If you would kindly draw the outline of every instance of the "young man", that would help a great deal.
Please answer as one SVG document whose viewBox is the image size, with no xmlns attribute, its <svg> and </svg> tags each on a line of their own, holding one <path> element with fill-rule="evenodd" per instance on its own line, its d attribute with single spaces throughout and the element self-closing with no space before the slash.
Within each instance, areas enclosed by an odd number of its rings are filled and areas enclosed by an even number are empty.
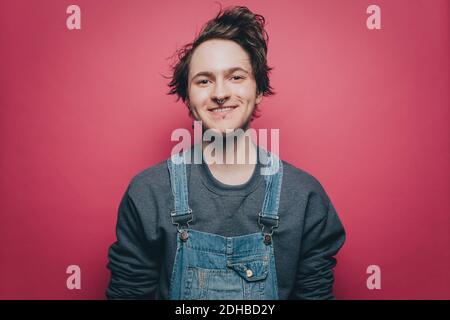
<svg viewBox="0 0 450 320">
<path fill-rule="evenodd" d="M 224 163 L 212 163 L 212 153 L 206 152 L 210 142 L 201 142 L 201 164 L 195 164 L 190 151 L 174 155 L 169 159 L 145 170 L 132 179 L 120 204 L 117 225 L 117 241 L 110 247 L 108 268 L 112 271 L 106 294 L 109 299 L 306 299 L 333 299 L 333 269 L 337 263 L 334 257 L 345 241 L 345 231 L 329 198 L 319 182 L 308 173 L 291 165 L 249 141 L 244 134 L 238 135 L 235 145 L 229 144 L 230 129 L 248 129 L 253 118 L 257 116 L 257 106 L 264 97 L 273 93 L 269 83 L 267 60 L 267 35 L 264 29 L 264 18 L 243 7 L 231 7 L 207 23 L 195 41 L 181 49 L 170 85 L 172 94 L 176 94 L 187 104 L 191 118 L 202 122 L 203 130 L 212 130 L 223 138 L 224 148 L 215 150 L 214 159 L 224 159 Z M 227 163 L 225 156 L 231 149 L 236 156 L 233 163 Z M 272 170 L 262 175 L 263 161 Z M 238 157 L 246 162 L 237 163 Z"/>
</svg>

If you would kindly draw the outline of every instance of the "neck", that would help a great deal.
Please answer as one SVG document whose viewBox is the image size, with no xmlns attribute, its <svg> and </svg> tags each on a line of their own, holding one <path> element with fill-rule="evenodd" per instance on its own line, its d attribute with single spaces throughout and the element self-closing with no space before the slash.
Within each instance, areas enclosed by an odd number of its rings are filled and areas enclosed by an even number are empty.
<svg viewBox="0 0 450 320">
<path fill-rule="evenodd" d="M 222 144 L 222 149 L 219 142 L 215 146 L 213 141 L 203 141 L 202 145 L 203 155 L 206 161 L 210 165 L 232 166 L 237 165 L 252 165 L 256 164 L 257 154 L 257 147 L 252 140 L 251 137 L 245 134 L 242 134 L 237 136 L 223 137 Z"/>
<path fill-rule="evenodd" d="M 210 141 L 203 141 L 202 147 L 203 149 L 203 156 L 211 171 L 216 178 L 221 181 L 228 184 L 242 184 L 250 178 L 256 165 L 257 157 L 257 147 L 252 140 L 251 137 L 245 134 L 240 134 L 242 135 L 228 137 L 224 137 L 222 142 L 223 146 L 222 148 L 213 148 Z"/>
</svg>

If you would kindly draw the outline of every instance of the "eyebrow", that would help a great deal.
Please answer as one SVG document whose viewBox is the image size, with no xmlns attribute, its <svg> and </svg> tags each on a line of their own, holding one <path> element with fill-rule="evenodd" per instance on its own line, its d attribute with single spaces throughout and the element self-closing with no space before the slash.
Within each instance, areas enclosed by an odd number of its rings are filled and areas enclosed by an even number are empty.
<svg viewBox="0 0 450 320">
<path fill-rule="evenodd" d="M 234 67 L 232 68 L 231 68 L 224 70 L 225 74 L 230 74 L 236 71 L 242 71 L 248 74 L 249 72 L 246 70 L 240 67 Z M 200 72 L 199 72 L 192 77 L 191 81 L 197 77 L 202 76 L 209 76 L 207 77 L 213 76 L 213 73 L 208 71 L 202 71 Z"/>
</svg>

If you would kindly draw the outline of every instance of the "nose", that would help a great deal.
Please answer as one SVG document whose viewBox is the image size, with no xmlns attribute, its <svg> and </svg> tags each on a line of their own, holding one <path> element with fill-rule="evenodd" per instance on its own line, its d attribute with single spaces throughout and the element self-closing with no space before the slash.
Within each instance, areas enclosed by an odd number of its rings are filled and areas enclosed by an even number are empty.
<svg viewBox="0 0 450 320">
<path fill-rule="evenodd" d="M 220 80 L 216 81 L 216 82 L 212 91 L 211 99 L 217 103 L 222 104 L 227 101 L 230 96 L 229 88 L 228 87 L 224 81 Z"/>
</svg>

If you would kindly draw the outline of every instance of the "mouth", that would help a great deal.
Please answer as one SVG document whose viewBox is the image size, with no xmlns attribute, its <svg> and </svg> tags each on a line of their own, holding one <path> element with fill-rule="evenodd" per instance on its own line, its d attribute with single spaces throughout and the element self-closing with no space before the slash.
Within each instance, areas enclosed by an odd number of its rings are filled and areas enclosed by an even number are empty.
<svg viewBox="0 0 450 320">
<path fill-rule="evenodd" d="M 216 107 L 208 110 L 214 117 L 221 118 L 225 118 L 225 116 L 232 113 L 238 106 L 219 106 L 221 107 Z"/>
</svg>

